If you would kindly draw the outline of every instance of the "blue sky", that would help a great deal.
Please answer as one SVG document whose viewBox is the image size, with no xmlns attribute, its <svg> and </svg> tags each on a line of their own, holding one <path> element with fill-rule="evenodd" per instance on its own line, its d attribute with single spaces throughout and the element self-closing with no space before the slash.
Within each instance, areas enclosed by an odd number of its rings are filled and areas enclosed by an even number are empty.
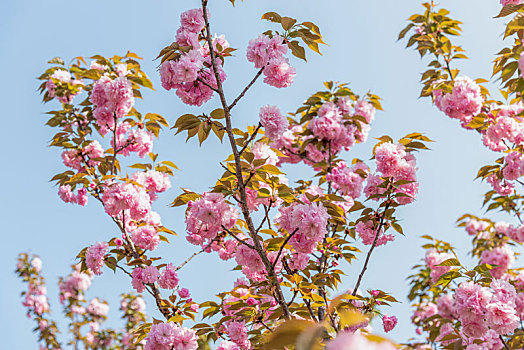
<svg viewBox="0 0 524 350">
<path fill-rule="evenodd" d="M 212 31 L 225 35 L 232 46 L 239 49 L 235 57 L 226 63 L 226 93 L 231 99 L 256 72 L 244 58 L 247 41 L 273 26 L 259 19 L 264 12 L 273 11 L 318 24 L 329 46 L 322 47 L 323 56 L 308 54 L 308 63 L 291 59 L 298 72 L 295 82 L 289 89 L 278 90 L 263 84 L 257 85 L 239 105 L 233 117 L 235 126 L 242 127 L 256 122 L 258 109 L 265 104 L 277 104 L 285 112 L 294 111 L 306 97 L 318 90 L 327 79 L 348 82 L 354 91 L 362 93 L 370 90 L 383 98 L 384 112 L 379 112 L 372 127 L 371 138 L 388 134 L 397 139 L 410 132 L 423 132 L 435 141 L 431 151 L 418 154 L 420 193 L 417 202 L 398 210 L 406 236 L 376 250 L 363 284 L 363 289 L 374 287 L 391 292 L 404 303 L 383 311 L 399 316 L 399 326 L 389 335 L 398 342 L 414 336 L 405 299 L 409 270 L 423 255 L 421 235 L 430 234 L 453 242 L 463 258 L 469 248 L 469 237 L 453 223 L 465 212 L 481 215 L 482 196 L 488 185 L 473 181 L 478 168 L 496 159 L 496 155 L 483 147 L 477 134 L 467 131 L 432 107 L 430 101 L 418 99 L 420 74 L 426 67 L 416 53 L 395 40 L 411 14 L 422 9 L 416 0 L 395 1 L 293 0 L 247 0 L 234 8 L 225 0 L 212 0 L 211 5 Z M 124 54 L 128 49 L 144 57 L 143 69 L 150 75 L 157 90 L 145 93 L 145 100 L 138 102 L 139 111 L 160 113 L 172 124 L 179 115 L 198 110 L 182 104 L 174 94 L 161 89 L 154 59 L 159 50 L 173 41 L 181 11 L 199 6 L 198 0 L 106 1 L 95 0 L 87 2 L 25 0 L 0 2 L 0 64 L 4 83 L 0 85 L 3 112 L 0 142 L 4 151 L 0 180 L 4 185 L 0 207 L 3 242 L 0 258 L 0 322 L 4 349 L 36 349 L 36 336 L 31 333 L 34 324 L 25 317 L 19 294 L 23 287 L 13 273 L 17 252 L 32 251 L 42 257 L 55 319 L 62 324 L 56 284 L 58 276 L 67 274 L 77 252 L 95 241 L 106 240 L 119 233 L 94 200 L 83 208 L 62 203 L 56 195 L 57 189 L 48 180 L 63 169 L 58 150 L 46 147 L 53 131 L 44 125 L 50 105 L 43 105 L 37 91 L 39 83 L 36 79 L 46 67 L 47 60 L 59 55 L 67 61 L 76 56 Z M 178 187 L 187 187 L 199 192 L 206 190 L 222 172 L 218 162 L 228 155 L 228 147 L 211 138 L 200 149 L 194 140 L 186 143 L 184 136 L 165 131 L 153 149 L 164 159 L 172 160 L 181 168 L 172 181 L 174 186 L 156 202 L 156 209 L 162 216 L 164 224 L 181 234 L 160 252 L 177 265 L 196 249 L 185 242 L 183 209 L 166 207 L 178 193 Z M 503 20 L 493 20 L 500 7 L 497 0 L 442 0 L 440 4 L 451 10 L 453 17 L 464 22 L 464 36 L 459 40 L 471 59 L 462 63 L 463 73 L 475 78 L 490 78 L 493 55 L 502 48 Z M 230 271 L 234 264 L 219 262 L 215 255 L 199 256 L 181 272 L 182 282 L 198 301 L 232 286 L 236 273 Z M 131 288 L 125 277 L 108 272 L 95 280 L 87 297 L 98 295 L 110 301 L 113 313 L 109 323 L 116 326 L 118 319 L 118 294 Z M 345 159 L 369 159 L 373 144 L 372 139 L 343 155 Z M 353 287 L 361 260 L 346 269 L 344 288 Z M 311 174 L 304 166 L 287 168 L 291 179 Z M 215 99 L 203 107 L 210 111 L 219 105 Z"/>
</svg>

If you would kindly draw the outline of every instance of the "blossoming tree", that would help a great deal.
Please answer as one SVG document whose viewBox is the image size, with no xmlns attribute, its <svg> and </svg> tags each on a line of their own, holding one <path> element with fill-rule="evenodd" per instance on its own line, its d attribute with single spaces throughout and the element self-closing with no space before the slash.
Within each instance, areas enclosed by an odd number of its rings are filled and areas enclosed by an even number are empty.
<svg viewBox="0 0 524 350">
<path fill-rule="evenodd" d="M 287 117 L 268 100 L 256 107 L 260 121 L 244 130 L 235 127 L 235 108 L 254 85 L 262 82 L 277 89 L 290 88 L 296 74 L 292 60 L 306 59 L 306 49 L 319 53 L 324 40 L 316 24 L 269 12 L 263 15 L 270 29 L 247 43 L 246 58 L 254 67 L 253 77 L 232 100 L 225 95 L 226 62 L 235 50 L 223 36 L 213 35 L 208 0 L 201 0 L 201 7 L 182 12 L 175 42 L 161 50 L 157 58 L 162 86 L 185 104 L 202 108 L 200 114 L 164 117 L 154 113 L 143 114 L 135 108 L 135 99 L 142 98 L 141 88 L 153 88 L 135 53 L 107 58 L 94 55 L 89 63 L 79 56 L 68 66 L 58 57 L 50 61 L 50 68 L 40 76 L 43 99 L 56 105 L 47 124 L 57 130 L 50 145 L 62 149 L 62 160 L 67 170 L 54 176 L 61 200 L 82 206 L 90 199 L 98 202 L 115 224 L 115 234 L 82 250 L 70 275 L 60 279 L 60 302 L 69 321 L 67 345 L 60 340 L 57 324 L 51 320 L 40 258 L 21 253 L 16 271 L 29 287 L 23 294 L 23 304 L 36 323 L 41 349 L 61 349 L 68 345 L 76 349 L 268 349 L 395 349 L 398 345 L 369 331 L 368 324 L 374 318 L 381 318 L 385 333 L 396 327 L 397 317 L 386 314 L 386 307 L 397 299 L 383 290 L 359 290 L 376 248 L 394 241 L 396 233 L 404 234 L 395 211 L 415 200 L 419 188 L 415 154 L 432 140 L 416 131 L 396 141 L 387 135 L 379 138 L 369 162 L 351 158 L 348 152 L 355 143 L 366 142 L 376 109 L 381 110 L 380 98 L 372 93 L 358 94 L 341 82 L 328 82 Z M 515 257 L 510 245 L 524 241 L 523 228 L 466 215 L 458 220 L 474 238 L 472 255 L 479 258 L 479 265 L 470 270 L 461 265 L 450 244 L 428 236 L 425 264 L 417 267 L 409 297 L 416 309 L 413 320 L 424 340 L 398 346 L 420 350 L 437 346 L 449 349 L 522 349 L 520 319 L 523 312 L 524 275 L 509 268 Z M 450 19 L 446 10 L 436 10 L 434 4 L 424 4 L 426 13 L 412 16 L 401 38 L 410 33 L 409 46 L 415 45 L 421 55 L 431 54 L 434 58 L 424 76 L 422 96 L 431 96 L 438 109 L 461 122 L 462 127 L 479 131 L 487 148 L 507 154 L 478 173 L 494 186 L 484 200 L 489 210 L 500 209 L 520 219 L 521 197 L 514 189 L 524 171 L 521 89 L 524 81 L 517 73 L 522 45 L 524 5 L 506 3 L 499 17 L 516 13 L 505 35 L 519 35 L 514 47 L 500 52 L 493 72 L 501 76 L 508 105 L 490 99 L 487 90 L 452 67 L 453 60 L 465 57 L 461 48 L 452 44 L 448 36 L 459 34 L 460 22 Z M 169 126 L 190 139 L 195 137 L 204 148 L 207 137 L 216 137 L 231 147 L 218 166 L 224 174 L 202 194 L 184 188 L 171 205 L 185 207 L 186 240 L 196 246 L 194 253 L 179 264 L 155 253 L 159 244 L 171 244 L 168 238 L 173 233 L 151 207 L 160 194 L 169 189 L 175 164 L 153 153 L 154 140 Z M 176 273 L 200 253 L 217 254 L 221 260 L 234 260 L 244 277 L 231 282 L 231 288 L 206 301 L 195 301 Z M 102 326 L 108 312 L 108 304 L 98 298 L 87 301 L 83 295 L 95 278 L 109 269 L 127 275 L 130 282 L 121 300 L 124 324 L 119 330 Z M 297 179 L 293 186 L 283 171 L 283 163 L 312 168 L 316 174 L 310 179 Z M 343 263 L 361 265 L 351 290 L 340 290 Z M 150 294 L 155 302 L 150 318 L 146 316 L 142 293 Z M 214 96 L 220 101 L 219 109 L 207 106 Z M 361 254 L 355 243 L 359 239 L 368 249 Z"/>
</svg>

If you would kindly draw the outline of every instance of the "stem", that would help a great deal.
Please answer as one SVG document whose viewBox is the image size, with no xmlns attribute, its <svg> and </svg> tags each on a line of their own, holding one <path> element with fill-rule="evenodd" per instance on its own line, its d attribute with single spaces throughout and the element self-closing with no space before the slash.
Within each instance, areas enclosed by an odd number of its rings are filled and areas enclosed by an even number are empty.
<svg viewBox="0 0 524 350">
<path fill-rule="evenodd" d="M 249 89 L 256 81 L 261 75 L 265 67 L 265 66 L 259 70 L 255 76 L 251 81 L 244 89 L 236 99 L 228 106 L 229 110 L 231 110 L 245 94 Z"/>
<path fill-rule="evenodd" d="M 256 136 L 258 132 L 262 125 L 259 123 L 255 130 L 253 132 L 250 137 L 246 142 L 242 148 L 239 152 L 239 155 L 241 155 L 250 143 Z"/>
<path fill-rule="evenodd" d="M 507 344 L 503 338 L 502 335 L 499 335 L 500 340 L 501 340 L 504 345 L 504 347 L 508 350 L 510 350 L 509 346 Z"/>
<path fill-rule="evenodd" d="M 286 319 L 290 318 L 290 313 L 278 279 L 274 270 L 255 231 L 254 225 L 247 206 L 247 199 L 246 192 L 244 187 L 241 166 L 240 157 L 232 130 L 231 116 L 229 107 L 227 103 L 215 58 L 215 53 L 213 49 L 210 26 L 207 11 L 207 6 L 208 0 L 201 0 L 206 30 L 206 37 L 210 50 L 211 63 L 216 80 L 219 97 L 225 114 L 226 130 L 234 156 L 236 171 L 236 176 L 239 185 L 240 201 L 241 210 L 248 227 L 249 233 L 253 241 L 255 249 L 259 255 L 266 269 L 269 281 L 275 290 L 276 299 L 282 309 L 283 314 Z"/>
<path fill-rule="evenodd" d="M 298 230 L 298 228 L 296 228 L 285 240 L 282 244 L 279 250 L 275 260 L 273 263 L 273 267 L 275 267 L 282 253 L 285 246 L 293 236 L 294 235 L 295 235 Z"/>
<path fill-rule="evenodd" d="M 214 238 L 207 246 L 203 248 L 199 251 L 194 253 L 182 263 L 177 267 L 176 266 L 175 271 L 178 271 L 194 258 L 198 255 L 202 253 L 208 249 L 214 241 Z"/>
<path fill-rule="evenodd" d="M 205 81 L 199 77 L 198 79 L 197 77 L 197 81 L 198 81 L 204 85 L 208 87 L 214 91 L 218 93 L 218 90 Z"/>
<path fill-rule="evenodd" d="M 380 232 L 384 224 L 384 220 L 386 215 L 386 213 L 391 203 L 389 197 L 386 203 L 384 211 L 381 217 L 379 225 L 377 229 L 373 243 L 369 251 L 368 252 L 363 268 L 359 276 L 356 284 L 353 290 L 352 295 L 355 296 L 359 287 L 365 272 L 367 269 L 368 264 L 372 253 L 376 246 L 378 239 L 380 235 Z"/>
</svg>

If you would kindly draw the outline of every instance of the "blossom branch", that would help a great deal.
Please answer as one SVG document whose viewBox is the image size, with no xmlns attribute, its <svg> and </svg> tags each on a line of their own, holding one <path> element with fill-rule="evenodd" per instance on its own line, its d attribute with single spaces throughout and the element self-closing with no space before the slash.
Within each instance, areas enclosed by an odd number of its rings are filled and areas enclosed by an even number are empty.
<svg viewBox="0 0 524 350">
<path fill-rule="evenodd" d="M 240 202 L 241 210 L 248 227 L 250 235 L 253 241 L 255 249 L 259 255 L 266 269 L 269 281 L 274 288 L 276 295 L 276 299 L 282 309 L 285 318 L 290 318 L 290 313 L 278 279 L 274 270 L 255 231 L 254 225 L 247 206 L 247 198 L 245 189 L 243 185 L 242 169 L 241 164 L 240 157 L 232 130 L 231 116 L 229 106 L 226 100 L 215 57 L 214 49 L 210 49 L 211 63 L 216 80 L 218 92 L 225 116 L 226 126 L 226 132 L 234 155 L 236 171 L 236 177 L 239 184 Z M 213 44 L 207 10 L 207 6 L 208 0 L 201 0 L 202 8 L 206 31 L 206 39 L 210 48 L 213 48 Z"/>
<path fill-rule="evenodd" d="M 377 228 L 377 232 L 376 232 L 374 240 L 370 249 L 368 252 L 363 268 L 360 274 L 359 275 L 357 282 L 353 290 L 352 295 L 355 296 L 362 280 L 364 274 L 367 269 L 368 264 L 372 253 L 376 246 L 382 228 L 384 224 L 385 217 L 391 203 L 391 200 L 388 198 L 386 202 L 385 208 L 381 217 L 379 225 Z"/>
<path fill-rule="evenodd" d="M 239 237 L 234 234 L 229 230 L 223 226 L 222 227 L 223 229 L 240 243 L 247 246 L 248 247 L 255 250 L 255 247 L 252 245 L 239 238 Z"/>
<path fill-rule="evenodd" d="M 273 268 L 275 267 L 278 261 L 279 260 L 285 246 L 293 236 L 297 233 L 298 229 L 297 227 L 284 241 L 279 249 L 278 253 L 274 262 L 273 263 Z"/>
<path fill-rule="evenodd" d="M 182 263 L 177 267 L 176 266 L 175 271 L 177 271 L 179 270 L 192 260 L 194 258 L 198 255 L 202 253 L 208 249 L 212 244 L 215 241 L 216 237 L 206 246 L 199 251 L 194 253 Z"/>
</svg>

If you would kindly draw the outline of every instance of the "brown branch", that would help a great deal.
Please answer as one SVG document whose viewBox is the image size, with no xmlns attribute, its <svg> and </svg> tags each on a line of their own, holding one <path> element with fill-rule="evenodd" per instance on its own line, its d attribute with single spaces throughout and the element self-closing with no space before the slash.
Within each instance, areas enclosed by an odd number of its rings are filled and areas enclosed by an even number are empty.
<svg viewBox="0 0 524 350">
<path fill-rule="evenodd" d="M 277 301 L 282 309 L 285 319 L 290 318 L 290 313 L 286 301 L 276 274 L 255 231 L 254 225 L 247 206 L 247 198 L 245 189 L 242 182 L 243 178 L 240 157 L 232 130 L 231 116 L 229 106 L 226 100 L 215 57 L 216 57 L 213 46 L 210 27 L 207 10 L 207 6 L 208 0 L 201 0 L 206 32 L 206 37 L 210 50 L 211 65 L 216 79 L 217 89 L 225 116 L 226 126 L 226 130 L 233 153 L 235 161 L 236 175 L 239 184 L 240 204 L 242 213 L 248 227 L 249 233 L 253 241 L 255 249 L 259 255 L 266 269 L 268 279 L 275 290 Z"/>
<path fill-rule="evenodd" d="M 275 267 L 282 253 L 285 246 L 289 241 L 296 233 L 298 230 L 298 228 L 296 228 L 285 240 L 280 247 L 277 255 L 276 258 L 273 263 L 273 268 Z"/>
<path fill-rule="evenodd" d="M 251 87 L 261 75 L 262 74 L 264 69 L 265 69 L 265 66 L 261 68 L 260 69 L 255 76 L 251 81 L 244 89 L 240 94 L 228 107 L 229 110 L 231 110 L 239 101 Z"/>
<path fill-rule="evenodd" d="M 248 243 L 241 239 L 223 226 L 222 227 L 223 229 L 240 243 L 247 246 L 248 247 L 255 250 L 255 246 L 252 245 Z"/>
<path fill-rule="evenodd" d="M 504 346 L 507 350 L 510 350 L 509 346 L 507 344 L 503 338 L 502 335 L 499 335 L 499 337 L 502 342 Z"/>
<path fill-rule="evenodd" d="M 258 132 L 262 125 L 259 123 L 253 132 L 250 136 L 250 137 L 245 143 L 241 150 L 239 151 L 239 155 L 241 155 L 248 146 L 251 141 L 255 138 Z"/>
<path fill-rule="evenodd" d="M 218 237 L 216 237 L 212 240 L 211 240 L 207 246 L 201 249 L 201 250 L 194 253 L 182 263 L 177 267 L 176 266 L 175 271 L 177 271 L 179 270 L 192 260 L 194 258 L 198 255 L 202 253 L 208 249 L 216 239 Z"/>
<path fill-rule="evenodd" d="M 372 253 L 376 246 L 378 239 L 380 235 L 380 232 L 384 224 L 384 220 L 388 210 L 391 203 L 391 201 L 388 197 L 385 207 L 384 211 L 381 217 L 379 225 L 377 229 L 374 240 L 370 249 L 368 252 L 363 268 L 359 276 L 356 284 L 352 293 L 353 296 L 355 296 L 362 280 L 364 274 L 367 269 L 368 264 Z"/>
<path fill-rule="evenodd" d="M 216 92 L 219 93 L 219 91 L 208 83 L 204 81 L 204 80 L 199 77 L 198 76 L 197 81 L 198 81 L 211 89 Z"/>
</svg>

